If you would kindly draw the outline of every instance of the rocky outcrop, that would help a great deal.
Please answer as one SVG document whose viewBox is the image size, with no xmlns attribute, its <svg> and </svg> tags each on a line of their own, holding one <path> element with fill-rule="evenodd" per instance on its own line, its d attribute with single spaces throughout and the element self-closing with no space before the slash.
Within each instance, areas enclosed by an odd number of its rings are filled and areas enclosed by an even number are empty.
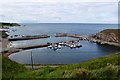
<svg viewBox="0 0 120 80">
<path fill-rule="evenodd" d="M 1 25 L 3 29 L 5 25 L 6 26 L 10 26 L 8 27 L 13 26 L 20 26 L 20 24 L 16 23 L 10 23 L 0 22 L 0 27 Z"/>
<path fill-rule="evenodd" d="M 7 31 L 0 31 L 0 38 L 5 38 L 9 36 L 6 32 Z"/>
<path fill-rule="evenodd" d="M 119 36 L 118 31 L 119 29 L 114 30 L 116 29 L 111 30 L 113 29 L 108 29 L 104 30 L 98 33 L 94 36 L 96 40 L 97 39 L 104 41 L 109 42 L 119 43 L 120 41 L 119 40 Z"/>
</svg>

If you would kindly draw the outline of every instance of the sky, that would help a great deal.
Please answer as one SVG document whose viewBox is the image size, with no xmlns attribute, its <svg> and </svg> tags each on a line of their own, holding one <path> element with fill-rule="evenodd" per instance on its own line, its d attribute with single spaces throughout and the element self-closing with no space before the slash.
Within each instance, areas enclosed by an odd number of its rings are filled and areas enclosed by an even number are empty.
<svg viewBox="0 0 120 80">
<path fill-rule="evenodd" d="M 118 23 L 118 0 L 0 0 L 0 22 L 9 22 L 26 23 L 110 23 L 114 24 Z"/>
</svg>

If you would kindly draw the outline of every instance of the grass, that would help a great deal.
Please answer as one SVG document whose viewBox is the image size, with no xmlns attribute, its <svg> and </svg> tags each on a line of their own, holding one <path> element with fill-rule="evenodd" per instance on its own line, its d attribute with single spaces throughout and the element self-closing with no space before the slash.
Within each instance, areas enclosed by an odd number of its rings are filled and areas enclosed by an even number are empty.
<svg viewBox="0 0 120 80">
<path fill-rule="evenodd" d="M 99 33 L 103 33 L 107 34 L 111 33 L 115 33 L 116 36 L 120 37 L 120 29 L 106 29 L 102 31 Z"/>
<path fill-rule="evenodd" d="M 109 78 L 116 79 L 116 80 L 120 78 L 120 62 L 119 64 L 120 58 L 120 52 L 116 53 L 114 53 L 110 55 L 92 59 L 78 64 L 61 65 L 58 67 L 54 68 L 48 67 L 50 66 L 38 69 L 28 70 L 23 67 L 23 65 L 17 64 L 17 63 L 10 60 L 4 57 L 3 58 L 3 78 L 33 78 L 31 79 L 36 78 L 77 78 L 84 79 L 89 78 L 87 79 L 94 78 L 98 78 L 105 79 Z"/>
<path fill-rule="evenodd" d="M 0 79 L 2 79 L 2 55 L 0 53 Z"/>
<path fill-rule="evenodd" d="M 25 71 L 26 71 L 28 70 L 24 68 L 23 65 L 22 65 L 10 60 L 7 58 L 3 56 L 2 57 L 2 69 L 3 73 L 2 71 L 2 77 L 5 78 L 14 78 L 15 76 L 16 75 Z"/>
</svg>

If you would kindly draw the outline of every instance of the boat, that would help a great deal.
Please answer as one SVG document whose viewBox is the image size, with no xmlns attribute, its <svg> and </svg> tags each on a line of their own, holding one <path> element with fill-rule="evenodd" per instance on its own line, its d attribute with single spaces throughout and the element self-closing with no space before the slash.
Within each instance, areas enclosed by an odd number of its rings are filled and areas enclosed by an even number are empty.
<svg viewBox="0 0 120 80">
<path fill-rule="evenodd" d="M 72 48 L 70 49 L 75 48 L 79 48 L 83 46 L 79 43 L 79 40 L 75 41 L 68 41 L 56 43 L 54 43 L 48 46 L 48 48 L 49 48 L 55 51 L 55 50 L 60 49 L 65 46 L 68 47 Z"/>
<path fill-rule="evenodd" d="M 58 45 L 58 49 L 61 49 L 63 47 L 60 45 Z"/>
<path fill-rule="evenodd" d="M 83 46 L 79 44 L 77 44 L 77 45 L 75 46 L 79 48 Z"/>
<path fill-rule="evenodd" d="M 48 45 L 50 46 L 46 47 L 51 49 L 52 47 L 52 45 Z"/>
</svg>

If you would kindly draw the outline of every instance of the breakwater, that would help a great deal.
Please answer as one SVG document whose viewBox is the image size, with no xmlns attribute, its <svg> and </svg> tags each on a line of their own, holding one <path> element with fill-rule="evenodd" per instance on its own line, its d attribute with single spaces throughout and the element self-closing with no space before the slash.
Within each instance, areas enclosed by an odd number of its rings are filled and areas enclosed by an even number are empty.
<svg viewBox="0 0 120 80">
<path fill-rule="evenodd" d="M 89 37 L 85 35 L 75 34 L 63 33 L 57 33 L 56 32 L 55 37 L 66 37 L 79 38 L 81 40 L 87 40 L 88 38 Z"/>
<path fill-rule="evenodd" d="M 94 35 L 87 35 L 89 36 L 76 34 L 62 33 L 57 33 L 56 32 L 55 37 L 66 37 L 79 38 L 81 40 L 85 40 L 91 42 L 93 42 L 99 44 L 106 45 L 110 45 L 120 47 L 120 44 L 119 43 L 106 41 L 99 39 L 95 38 Z"/>
<path fill-rule="evenodd" d="M 32 45 L 28 46 L 16 47 L 18 49 L 24 50 L 38 48 L 45 47 L 54 46 L 52 47 L 56 47 L 59 48 L 57 47 L 62 46 L 73 47 L 71 46 L 78 47 L 76 46 L 80 47 L 79 46 L 81 47 L 80 43 L 79 45 L 79 40 L 69 40 L 65 41 L 61 41 L 52 43 L 49 42 L 44 44 Z"/>
<path fill-rule="evenodd" d="M 79 40 L 68 40 L 66 41 L 61 41 L 52 43 L 48 43 L 50 42 L 43 44 L 33 45 L 18 47 L 12 47 L 7 50 L 2 52 L 4 55 L 4 56 L 8 56 L 13 53 L 19 52 L 24 50 L 35 49 L 36 48 L 47 47 L 54 50 L 60 49 L 64 46 L 72 48 L 79 48 L 83 46 L 79 43 Z"/>
<path fill-rule="evenodd" d="M 36 39 L 45 38 L 49 38 L 51 36 L 47 35 L 33 35 L 35 36 L 27 35 L 15 35 L 13 36 L 9 36 L 11 37 L 7 39 L 10 41 L 14 41 L 25 40 Z"/>
</svg>

